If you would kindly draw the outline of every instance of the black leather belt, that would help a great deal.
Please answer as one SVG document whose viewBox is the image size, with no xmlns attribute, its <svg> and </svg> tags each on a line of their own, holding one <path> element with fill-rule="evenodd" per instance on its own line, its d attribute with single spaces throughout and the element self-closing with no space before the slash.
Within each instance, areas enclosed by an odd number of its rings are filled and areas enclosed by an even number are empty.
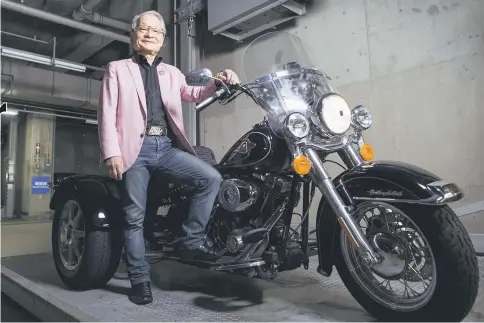
<svg viewBox="0 0 484 323">
<path fill-rule="evenodd" d="M 167 134 L 167 129 L 165 126 L 159 125 L 150 125 L 152 126 L 148 126 L 146 130 L 146 135 L 151 136 L 166 136 Z"/>
</svg>

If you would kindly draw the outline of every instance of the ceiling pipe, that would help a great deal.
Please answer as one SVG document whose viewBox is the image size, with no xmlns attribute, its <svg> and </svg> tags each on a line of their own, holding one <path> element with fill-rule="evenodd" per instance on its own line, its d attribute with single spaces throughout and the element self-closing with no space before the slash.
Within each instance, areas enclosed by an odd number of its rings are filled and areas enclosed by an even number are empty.
<svg viewBox="0 0 484 323">
<path fill-rule="evenodd" d="M 2 0 L 0 3 L 1 7 L 27 15 L 35 17 L 80 30 L 90 33 L 116 40 L 124 43 L 131 44 L 130 37 L 126 36 L 116 33 L 100 28 L 77 21 L 34 8 L 18 3 L 8 0 Z"/>
<path fill-rule="evenodd" d="M 118 29 L 125 31 L 131 31 L 131 26 L 127 23 L 107 17 L 102 15 L 92 10 L 103 1 L 101 0 L 87 0 L 80 4 L 79 8 L 73 11 L 72 16 L 74 20 L 79 21 L 87 20 L 94 23 L 99 24 Z"/>
</svg>

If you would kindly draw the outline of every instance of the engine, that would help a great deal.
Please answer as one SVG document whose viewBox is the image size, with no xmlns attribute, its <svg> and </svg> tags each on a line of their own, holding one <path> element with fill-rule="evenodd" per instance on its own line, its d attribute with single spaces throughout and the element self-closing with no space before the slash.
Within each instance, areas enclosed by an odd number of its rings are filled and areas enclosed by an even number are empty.
<svg viewBox="0 0 484 323">
<path fill-rule="evenodd" d="M 227 179 L 222 182 L 219 192 L 218 197 L 218 201 L 222 207 L 226 210 L 230 212 L 239 212 L 244 211 L 256 202 L 259 194 L 258 188 L 254 185 L 239 179 Z"/>
<path fill-rule="evenodd" d="M 265 222 L 273 213 L 278 205 L 291 193 L 291 178 L 279 176 L 253 174 L 252 176 L 247 176 L 239 178 L 226 178 L 222 182 L 217 199 L 220 206 L 216 213 L 216 223 L 218 240 L 225 246 L 230 253 L 237 253 L 245 247 L 242 237 L 248 233 L 254 234 L 254 230 L 261 227 Z"/>
<path fill-rule="evenodd" d="M 226 243 L 226 247 L 228 251 L 232 253 L 236 253 L 242 250 L 245 246 L 245 245 L 242 238 L 244 234 L 250 231 L 250 228 L 244 228 L 240 229 L 235 229 L 231 231 L 227 238 Z"/>
<path fill-rule="evenodd" d="M 291 191 L 291 178 L 273 176 L 269 174 L 265 175 L 253 174 L 254 177 L 249 179 L 229 178 L 222 181 L 218 196 L 218 201 L 224 210 L 231 212 L 241 212 L 246 210 L 257 202 L 259 202 L 263 199 L 277 199 L 286 197 Z"/>
</svg>

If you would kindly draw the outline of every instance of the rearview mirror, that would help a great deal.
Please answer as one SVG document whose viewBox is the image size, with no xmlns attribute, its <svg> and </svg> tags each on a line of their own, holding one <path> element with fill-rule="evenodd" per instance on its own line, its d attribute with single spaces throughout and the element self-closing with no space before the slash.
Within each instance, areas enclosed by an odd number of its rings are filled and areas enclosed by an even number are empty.
<svg viewBox="0 0 484 323">
<path fill-rule="evenodd" d="M 201 68 L 190 72 L 185 75 L 186 81 L 188 85 L 195 86 L 200 86 L 204 85 L 210 81 L 213 77 L 212 78 L 212 73 L 209 69 L 205 68 Z"/>
</svg>

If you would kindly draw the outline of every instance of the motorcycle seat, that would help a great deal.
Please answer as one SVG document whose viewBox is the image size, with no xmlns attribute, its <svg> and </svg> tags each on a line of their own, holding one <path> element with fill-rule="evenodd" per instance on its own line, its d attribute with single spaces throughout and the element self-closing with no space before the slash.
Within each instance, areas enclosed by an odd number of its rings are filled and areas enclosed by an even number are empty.
<svg viewBox="0 0 484 323">
<path fill-rule="evenodd" d="M 215 166 L 217 163 L 214 152 L 210 148 L 203 146 L 193 146 L 193 148 L 200 159 L 212 166 Z"/>
</svg>

